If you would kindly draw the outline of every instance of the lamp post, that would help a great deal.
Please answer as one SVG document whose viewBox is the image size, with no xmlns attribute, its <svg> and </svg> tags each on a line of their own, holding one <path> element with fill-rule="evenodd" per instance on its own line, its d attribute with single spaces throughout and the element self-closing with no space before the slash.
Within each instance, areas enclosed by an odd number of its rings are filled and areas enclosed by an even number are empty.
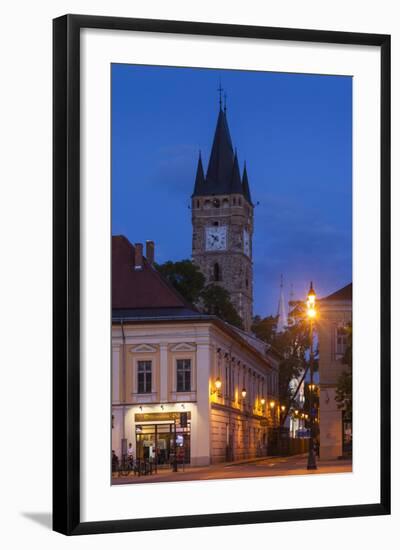
<svg viewBox="0 0 400 550">
<path fill-rule="evenodd" d="M 309 443 L 309 449 L 307 465 L 307 470 L 313 470 L 317 469 L 316 459 L 314 445 L 315 447 L 314 413 L 314 409 L 313 405 L 314 397 L 314 389 L 313 374 L 314 362 L 313 339 L 313 332 L 314 328 L 313 323 L 316 313 L 315 303 L 316 301 L 316 294 L 313 288 L 312 281 L 311 283 L 307 298 L 307 314 L 310 324 L 310 374 L 309 397 L 310 434 Z"/>
</svg>

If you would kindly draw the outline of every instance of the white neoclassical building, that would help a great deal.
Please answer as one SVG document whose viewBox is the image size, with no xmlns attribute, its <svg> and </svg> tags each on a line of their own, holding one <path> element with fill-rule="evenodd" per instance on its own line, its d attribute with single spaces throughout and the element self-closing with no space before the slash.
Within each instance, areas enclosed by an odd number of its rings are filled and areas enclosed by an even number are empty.
<svg viewBox="0 0 400 550">
<path fill-rule="evenodd" d="M 146 257 L 140 244 L 133 245 L 123 237 L 113 237 L 113 312 L 112 335 L 112 448 L 120 458 L 131 443 L 135 458 L 157 459 L 159 465 L 168 464 L 175 451 L 180 459 L 192 465 L 208 465 L 212 463 L 267 455 L 268 429 L 279 422 L 278 389 L 278 358 L 264 343 L 216 318 L 199 312 L 185 301 L 154 268 L 154 243 L 147 243 Z"/>
</svg>

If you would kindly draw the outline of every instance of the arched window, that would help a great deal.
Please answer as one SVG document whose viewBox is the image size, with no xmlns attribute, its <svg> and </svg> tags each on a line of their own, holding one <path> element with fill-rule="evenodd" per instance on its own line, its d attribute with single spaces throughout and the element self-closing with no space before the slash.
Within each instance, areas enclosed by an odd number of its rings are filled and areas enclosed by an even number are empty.
<svg viewBox="0 0 400 550">
<path fill-rule="evenodd" d="M 218 263 L 215 263 L 213 267 L 213 278 L 215 282 L 221 281 L 221 272 L 220 267 Z"/>
</svg>

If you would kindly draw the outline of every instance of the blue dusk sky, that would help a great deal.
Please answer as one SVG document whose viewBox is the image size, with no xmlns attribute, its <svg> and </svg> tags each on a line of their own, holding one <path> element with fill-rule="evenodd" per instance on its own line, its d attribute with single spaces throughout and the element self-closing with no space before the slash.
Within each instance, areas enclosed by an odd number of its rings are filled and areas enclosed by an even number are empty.
<svg viewBox="0 0 400 550">
<path fill-rule="evenodd" d="M 311 279 L 319 296 L 326 295 L 349 283 L 352 276 L 352 77 L 125 65 L 113 64 L 112 73 L 112 234 L 124 234 L 132 243 L 154 240 L 156 244 L 156 262 L 191 258 L 191 222 L 190 199 L 193 189 L 199 151 L 206 171 L 219 109 L 217 89 L 220 81 L 227 94 L 227 117 L 233 143 L 237 148 L 241 172 L 246 161 L 252 199 L 255 204 L 253 251 L 254 273 L 254 314 L 267 315 L 276 314 L 279 294 L 280 274 L 284 277 L 285 293 L 288 300 L 292 284 L 295 299 L 304 299 Z"/>
</svg>

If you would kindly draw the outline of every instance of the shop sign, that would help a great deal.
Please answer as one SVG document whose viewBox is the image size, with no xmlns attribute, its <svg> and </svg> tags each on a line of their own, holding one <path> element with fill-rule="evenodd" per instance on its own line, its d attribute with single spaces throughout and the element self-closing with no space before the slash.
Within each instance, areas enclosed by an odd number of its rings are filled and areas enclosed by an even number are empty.
<svg viewBox="0 0 400 550">
<path fill-rule="evenodd" d="M 168 421 L 179 421 L 181 418 L 181 412 L 157 412 L 155 413 L 139 413 L 135 414 L 135 422 L 147 422 Z M 186 412 L 187 418 L 189 420 L 191 416 L 190 412 Z"/>
</svg>

